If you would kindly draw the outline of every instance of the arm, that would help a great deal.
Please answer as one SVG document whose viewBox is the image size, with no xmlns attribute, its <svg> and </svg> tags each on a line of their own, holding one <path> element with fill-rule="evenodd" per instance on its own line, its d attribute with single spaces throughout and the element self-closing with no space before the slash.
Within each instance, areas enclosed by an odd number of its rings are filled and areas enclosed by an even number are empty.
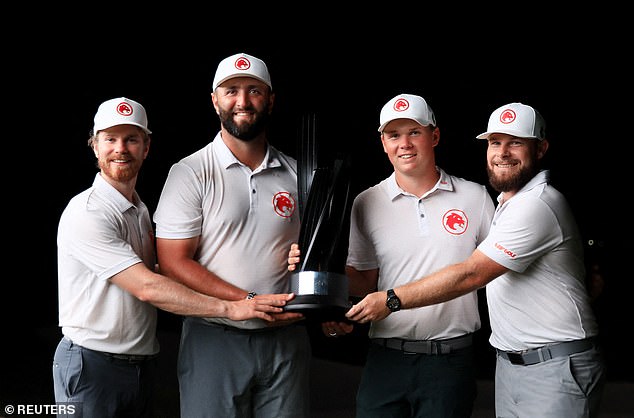
<svg viewBox="0 0 634 418">
<path fill-rule="evenodd" d="M 194 260 L 195 253 L 197 249 L 199 241 L 199 237 L 187 239 L 171 239 L 157 238 L 157 257 L 161 273 L 175 280 L 196 291 L 207 295 L 211 295 L 221 299 L 230 300 L 238 300 L 246 298 L 248 291 L 237 287 L 225 281 Z"/>
<path fill-rule="evenodd" d="M 160 274 L 153 272 L 142 263 L 137 263 L 114 275 L 109 281 L 143 301 L 151 304 L 163 310 L 180 315 L 207 317 L 225 317 L 235 320 L 258 318 L 272 322 L 274 319 L 270 314 L 282 312 L 282 307 L 294 296 L 290 294 L 270 295 L 256 299 L 232 301 L 221 300 L 195 291 Z"/>
<path fill-rule="evenodd" d="M 363 297 L 372 292 L 377 291 L 379 269 L 359 270 L 351 266 L 346 266 L 345 271 L 349 281 L 349 293 L 353 296 Z"/>
<path fill-rule="evenodd" d="M 476 249 L 468 259 L 461 263 L 451 265 L 425 277 L 394 289 L 395 293 L 401 300 L 402 309 L 408 309 L 441 303 L 463 295 L 480 288 L 499 276 L 508 271 L 508 269 L 494 261 Z M 349 319 L 363 323 L 383 319 L 391 313 L 385 304 L 387 298 L 385 290 L 370 294 L 350 309 L 346 315 Z"/>
<path fill-rule="evenodd" d="M 194 291 L 226 301 L 233 301 L 238 305 L 243 304 L 248 292 L 225 281 L 193 259 L 198 245 L 199 237 L 187 239 L 167 239 L 157 238 L 157 254 L 161 273 L 173 279 Z M 303 314 L 295 312 L 285 312 L 281 309 L 273 311 L 267 310 L 270 314 L 265 316 L 252 316 L 270 321 L 274 321 L 277 326 L 303 319 Z M 263 303 L 265 307 L 273 302 L 274 306 L 284 306 L 287 301 L 294 298 L 295 294 L 270 294 L 266 295 L 256 295 L 252 300 L 254 305 L 266 309 L 259 306 Z M 282 296 L 284 303 L 280 305 L 276 304 Z M 228 317 L 232 320 L 237 318 Z"/>
</svg>

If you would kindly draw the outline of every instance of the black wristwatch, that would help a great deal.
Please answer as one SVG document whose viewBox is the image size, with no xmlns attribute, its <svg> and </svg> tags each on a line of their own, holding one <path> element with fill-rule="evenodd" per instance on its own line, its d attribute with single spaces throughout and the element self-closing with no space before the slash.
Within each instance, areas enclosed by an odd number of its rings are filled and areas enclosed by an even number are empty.
<svg viewBox="0 0 634 418">
<path fill-rule="evenodd" d="M 388 289 L 387 292 L 387 296 L 386 305 L 391 312 L 395 312 L 400 310 L 401 308 L 401 302 L 397 295 L 395 293 L 393 289 Z"/>
</svg>

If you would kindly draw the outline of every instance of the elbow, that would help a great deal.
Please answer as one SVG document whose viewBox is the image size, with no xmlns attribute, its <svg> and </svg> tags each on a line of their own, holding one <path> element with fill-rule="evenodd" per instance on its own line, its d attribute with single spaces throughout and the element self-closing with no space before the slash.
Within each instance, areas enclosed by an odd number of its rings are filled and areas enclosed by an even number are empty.
<svg viewBox="0 0 634 418">
<path fill-rule="evenodd" d="M 144 285 L 139 292 L 135 295 L 140 301 L 148 303 L 154 303 L 156 299 L 155 297 L 156 293 L 156 291 L 154 290 L 152 285 Z"/>
</svg>

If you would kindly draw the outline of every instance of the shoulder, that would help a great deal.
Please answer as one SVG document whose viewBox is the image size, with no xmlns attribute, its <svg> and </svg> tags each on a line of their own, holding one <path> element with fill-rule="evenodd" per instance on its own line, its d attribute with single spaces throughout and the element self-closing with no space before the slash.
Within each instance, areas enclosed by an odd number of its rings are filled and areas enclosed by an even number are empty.
<svg viewBox="0 0 634 418">
<path fill-rule="evenodd" d="M 269 144 L 269 152 L 270 154 L 269 159 L 272 160 L 276 159 L 280 161 L 281 165 L 292 168 L 295 171 L 297 168 L 297 159 L 279 150 L 273 146 Z"/>
<path fill-rule="evenodd" d="M 482 190 L 486 191 L 486 186 L 480 183 L 460 177 L 452 175 L 447 176 L 450 178 L 453 185 L 458 188 L 471 190 L 478 191 L 482 191 Z"/>
</svg>

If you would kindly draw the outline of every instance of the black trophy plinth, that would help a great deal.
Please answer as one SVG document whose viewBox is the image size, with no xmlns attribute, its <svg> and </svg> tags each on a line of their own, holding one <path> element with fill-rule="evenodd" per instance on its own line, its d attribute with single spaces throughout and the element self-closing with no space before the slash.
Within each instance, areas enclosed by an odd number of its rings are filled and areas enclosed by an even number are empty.
<svg viewBox="0 0 634 418">
<path fill-rule="evenodd" d="M 349 296 L 348 277 L 338 271 L 344 270 L 334 265 L 334 254 L 348 206 L 350 186 L 350 177 L 349 160 L 345 158 L 337 158 L 331 163 L 318 165 L 317 143 L 314 138 L 314 118 L 302 121 L 302 141 L 299 147 L 300 151 L 298 159 L 298 184 L 300 216 L 302 220 L 298 244 L 301 251 L 301 261 L 290 280 L 291 291 L 297 296 L 285 306 L 286 311 L 301 312 L 310 317 L 322 320 L 346 320 L 344 315 L 350 307 Z"/>
</svg>

